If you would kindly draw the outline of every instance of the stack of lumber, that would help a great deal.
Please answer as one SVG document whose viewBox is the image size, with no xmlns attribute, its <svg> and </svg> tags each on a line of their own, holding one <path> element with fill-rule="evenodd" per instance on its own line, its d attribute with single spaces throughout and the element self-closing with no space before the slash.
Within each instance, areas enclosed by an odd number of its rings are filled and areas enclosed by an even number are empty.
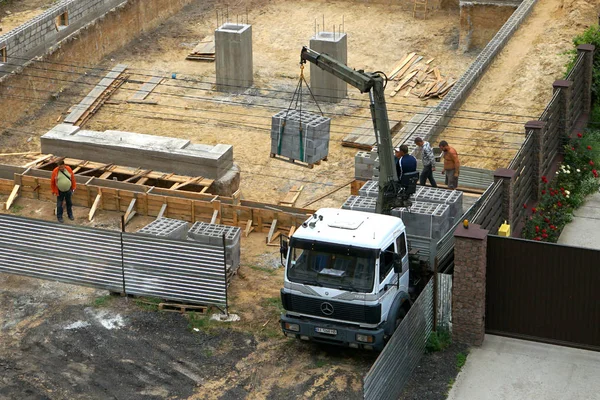
<svg viewBox="0 0 600 400">
<path fill-rule="evenodd" d="M 202 61 L 215 62 L 215 45 L 214 36 L 210 35 L 212 36 L 207 36 L 199 42 L 199 43 L 186 58 L 186 60 Z"/>
<path fill-rule="evenodd" d="M 409 54 L 396 65 L 388 76 L 392 84 L 388 85 L 391 91 L 390 96 L 394 97 L 402 90 L 404 97 L 411 95 L 416 96 L 424 100 L 431 98 L 443 98 L 455 83 L 455 80 L 451 78 L 447 79 L 443 77 L 438 67 L 432 67 L 433 58 L 424 61 L 424 57 L 413 52 Z"/>
</svg>

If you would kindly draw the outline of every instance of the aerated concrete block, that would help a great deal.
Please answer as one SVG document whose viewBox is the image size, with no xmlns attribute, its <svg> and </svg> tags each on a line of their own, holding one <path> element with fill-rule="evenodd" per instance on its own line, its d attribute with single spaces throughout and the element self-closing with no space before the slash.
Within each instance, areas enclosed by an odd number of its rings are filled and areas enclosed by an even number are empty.
<svg viewBox="0 0 600 400">
<path fill-rule="evenodd" d="M 359 195 L 365 197 L 376 198 L 374 199 L 378 198 L 379 190 L 379 185 L 378 181 L 370 180 L 369 179 L 359 190 Z"/>
<path fill-rule="evenodd" d="M 346 201 L 341 208 L 344 209 L 374 213 L 376 209 L 376 205 L 377 199 L 368 197 L 357 196 L 351 195 Z"/>
<path fill-rule="evenodd" d="M 212 224 L 201 222 L 195 222 L 187 233 L 188 240 L 196 241 L 205 244 L 223 246 L 223 235 L 225 235 L 225 253 L 226 263 L 230 271 L 235 271 L 239 267 L 241 254 L 241 245 L 240 241 L 241 235 L 241 228 L 216 224 Z"/>
<path fill-rule="evenodd" d="M 434 188 L 425 186 L 420 186 L 416 194 L 415 198 L 417 201 L 433 203 L 446 204 L 449 206 L 449 215 L 451 219 L 462 215 L 463 192 L 461 191 L 438 188 Z"/>
<path fill-rule="evenodd" d="M 294 110 L 285 110 L 278 113 L 272 117 L 271 140 L 271 154 L 281 155 L 291 159 L 313 164 L 328 157 L 330 130 L 330 118 L 324 117 L 310 112 Z"/>
<path fill-rule="evenodd" d="M 189 227 L 187 222 L 179 220 L 167 218 L 160 218 L 153 221 L 149 224 L 138 230 L 137 233 L 147 234 L 162 237 L 180 240 L 186 240 L 187 232 Z"/>
<path fill-rule="evenodd" d="M 450 227 L 451 222 L 450 213 L 450 208 L 447 204 L 443 204 L 414 201 L 410 209 L 402 207 L 393 209 L 391 213 L 394 216 L 400 217 L 404 223 L 408 234 L 427 238 L 439 239 L 445 235 Z"/>
</svg>

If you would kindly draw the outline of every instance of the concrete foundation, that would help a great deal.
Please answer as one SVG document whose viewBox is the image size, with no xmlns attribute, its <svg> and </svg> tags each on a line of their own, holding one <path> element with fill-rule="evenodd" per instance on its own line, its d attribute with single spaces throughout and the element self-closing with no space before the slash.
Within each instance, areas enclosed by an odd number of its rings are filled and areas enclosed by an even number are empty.
<svg viewBox="0 0 600 400">
<path fill-rule="evenodd" d="M 195 222 L 187 233 L 187 239 L 210 245 L 222 246 L 223 242 L 223 236 L 225 236 L 225 246 L 226 266 L 231 273 L 239 268 L 241 252 L 240 237 L 241 239 L 241 228 L 216 224 L 212 224 L 201 222 Z"/>
<path fill-rule="evenodd" d="M 330 125 L 331 119 L 326 117 L 304 111 L 300 113 L 297 109 L 296 110 L 282 111 L 272 117 L 271 140 L 271 154 L 276 154 L 280 155 L 311 164 L 327 158 L 328 154 L 330 134 Z M 300 135 L 300 127 L 302 127 L 302 135 Z"/>
<path fill-rule="evenodd" d="M 41 137 L 41 151 L 46 154 L 114 164 L 192 176 L 201 176 L 215 180 L 215 190 L 213 194 L 230 195 L 239 188 L 239 169 L 233 163 L 233 149 L 231 145 L 218 144 L 214 146 L 198 144 L 192 144 L 189 140 L 118 131 L 108 131 L 102 132 L 83 130 L 76 126 L 68 124 L 60 124 Z"/>
<path fill-rule="evenodd" d="M 252 86 L 253 82 L 252 25 L 227 23 L 215 30 L 215 52 L 216 84 L 217 90 L 227 92 L 240 92 Z"/>
<path fill-rule="evenodd" d="M 187 222 L 175 219 L 165 218 L 160 218 L 153 221 L 149 224 L 138 230 L 137 233 L 139 233 L 180 240 L 186 240 L 187 236 L 187 232 L 189 228 L 189 224 Z"/>
<path fill-rule="evenodd" d="M 311 63 L 310 68 L 310 81 L 311 89 L 317 101 L 337 103 L 347 97 L 347 85 L 345 82 Z M 320 32 L 310 40 L 310 48 L 320 53 L 324 53 L 347 65 L 347 35 L 344 33 L 340 34 L 333 32 Z"/>
<path fill-rule="evenodd" d="M 483 0 L 481 1 L 460 1 L 460 22 L 459 49 L 465 52 L 474 49 L 483 49 L 510 17 L 522 1 L 516 0 Z"/>
</svg>

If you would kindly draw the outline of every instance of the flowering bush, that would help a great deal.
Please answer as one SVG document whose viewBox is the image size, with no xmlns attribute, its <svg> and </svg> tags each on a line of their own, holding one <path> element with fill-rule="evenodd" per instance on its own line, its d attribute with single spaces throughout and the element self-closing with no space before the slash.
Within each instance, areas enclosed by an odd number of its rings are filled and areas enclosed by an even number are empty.
<svg viewBox="0 0 600 400">
<path fill-rule="evenodd" d="M 572 218 L 573 210 L 580 206 L 588 195 L 597 191 L 600 187 L 599 173 L 596 169 L 596 165 L 600 163 L 600 131 L 589 131 L 584 134 L 579 132 L 565 148 L 564 160 L 553 178 L 542 176 L 541 195 L 540 200 L 536 207 L 529 207 L 528 218 L 522 233 L 522 237 L 539 241 L 556 242 L 563 228 Z M 526 209 L 528 204 L 523 204 Z"/>
</svg>

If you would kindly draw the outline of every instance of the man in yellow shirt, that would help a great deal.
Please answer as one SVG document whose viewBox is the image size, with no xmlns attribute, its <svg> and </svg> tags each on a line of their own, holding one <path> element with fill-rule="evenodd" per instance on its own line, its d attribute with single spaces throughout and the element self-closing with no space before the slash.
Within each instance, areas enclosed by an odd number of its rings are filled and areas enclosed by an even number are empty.
<svg viewBox="0 0 600 400">
<path fill-rule="evenodd" d="M 71 168 L 63 163 L 65 162 L 60 159 L 57 163 L 57 167 L 53 171 L 51 177 L 51 189 L 54 195 L 57 196 L 57 218 L 59 222 L 63 223 L 63 201 L 66 202 L 67 213 L 69 220 L 74 220 L 72 209 L 72 194 L 76 187 L 76 183 L 74 174 Z"/>
<path fill-rule="evenodd" d="M 442 140 L 439 144 L 440 149 L 443 151 L 444 169 L 441 173 L 445 175 L 445 182 L 449 189 L 456 189 L 458 185 L 459 172 L 460 168 L 460 163 L 457 152 L 453 147 L 449 146 L 448 141 Z"/>
</svg>

